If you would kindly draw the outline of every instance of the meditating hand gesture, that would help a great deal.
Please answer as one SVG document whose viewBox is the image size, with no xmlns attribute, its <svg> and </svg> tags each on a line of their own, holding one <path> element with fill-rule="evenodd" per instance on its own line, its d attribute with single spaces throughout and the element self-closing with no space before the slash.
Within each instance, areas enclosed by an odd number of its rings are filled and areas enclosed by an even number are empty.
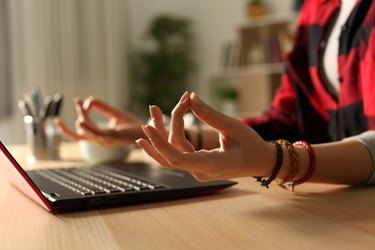
<svg viewBox="0 0 375 250">
<path fill-rule="evenodd" d="M 227 116 L 215 110 L 206 104 L 194 93 L 190 94 L 186 91 L 172 112 L 169 133 L 164 129 L 161 110 L 156 106 L 150 106 L 150 114 L 155 126 L 147 125 L 142 126 L 148 140 L 143 138 L 136 140 L 137 144 L 145 150 L 148 154 L 162 165 L 173 168 L 183 169 L 189 172 L 199 181 L 206 181 L 248 176 L 270 176 L 276 157 L 276 150 L 274 146 L 264 141 L 255 131 L 238 120 Z M 203 150 L 196 151 L 194 147 L 185 137 L 185 133 L 183 116 L 190 108 L 198 119 L 218 131 L 219 135 L 220 147 L 210 150 L 201 149 Z"/>
<path fill-rule="evenodd" d="M 119 146 L 133 144 L 136 139 L 144 136 L 142 129 L 141 130 L 142 121 L 133 115 L 124 111 L 117 109 L 98 99 L 93 97 L 89 97 L 83 102 L 78 98 L 75 99 L 75 106 L 77 114 L 77 119 L 75 123 L 78 132 L 72 130 L 61 120 L 57 118 L 55 122 L 57 126 L 61 128 L 64 133 L 75 140 L 89 140 L 94 141 L 104 146 Z M 99 113 L 108 118 L 107 124 L 103 126 L 98 125 L 90 118 L 90 114 L 95 108 Z"/>
</svg>

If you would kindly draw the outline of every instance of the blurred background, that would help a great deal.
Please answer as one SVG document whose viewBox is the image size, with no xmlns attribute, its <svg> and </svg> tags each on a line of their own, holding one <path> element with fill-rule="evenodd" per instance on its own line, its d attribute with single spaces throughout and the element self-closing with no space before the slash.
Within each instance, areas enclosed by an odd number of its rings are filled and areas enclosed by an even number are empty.
<svg viewBox="0 0 375 250">
<path fill-rule="evenodd" d="M 146 120 L 148 104 L 158 104 L 167 114 L 185 90 L 195 91 L 211 104 L 228 114 L 238 116 L 258 114 L 268 107 L 282 71 L 282 57 L 290 48 L 294 24 L 301 1 L 289 0 L 230 0 L 79 0 L 0 0 L 0 140 L 5 144 L 25 143 L 25 135 L 22 114 L 17 106 L 18 101 L 29 92 L 39 87 L 44 96 L 59 93 L 65 98 L 60 116 L 72 127 L 76 118 L 72 100 L 78 96 L 84 98 L 91 95 L 98 97 L 119 108 L 130 110 Z"/>
</svg>

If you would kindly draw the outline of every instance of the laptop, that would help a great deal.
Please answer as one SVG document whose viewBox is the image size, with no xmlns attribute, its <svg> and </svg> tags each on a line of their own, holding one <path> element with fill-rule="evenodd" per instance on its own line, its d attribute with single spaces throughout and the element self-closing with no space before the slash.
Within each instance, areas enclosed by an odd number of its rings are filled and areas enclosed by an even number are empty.
<svg viewBox="0 0 375 250">
<path fill-rule="evenodd" d="M 213 193 L 237 184 L 237 182 L 228 180 L 201 183 L 195 180 L 191 175 L 186 172 L 172 169 L 161 166 L 155 167 L 143 162 L 121 162 L 78 167 L 68 166 L 65 168 L 57 168 L 30 170 L 24 170 L 18 163 L 0 140 L 0 167 L 7 176 L 12 184 L 48 211 L 53 213 L 67 211 L 139 203 L 175 199 Z"/>
</svg>

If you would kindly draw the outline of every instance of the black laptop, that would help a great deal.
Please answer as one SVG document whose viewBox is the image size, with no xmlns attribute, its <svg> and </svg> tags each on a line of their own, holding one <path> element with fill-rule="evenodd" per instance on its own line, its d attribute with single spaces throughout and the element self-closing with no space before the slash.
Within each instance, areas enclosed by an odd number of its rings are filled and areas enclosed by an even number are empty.
<svg viewBox="0 0 375 250">
<path fill-rule="evenodd" d="M 30 170 L 24 171 L 4 145 L 0 141 L 0 168 L 5 172 L 12 184 L 22 191 L 39 204 L 50 212 L 59 212 L 69 210 L 84 209 L 107 206 L 121 205 L 181 198 L 212 193 L 234 185 L 237 182 L 231 181 L 216 181 L 201 183 L 197 181 L 189 174 L 185 172 L 163 167 L 157 167 L 141 162 L 134 162 L 128 163 L 124 162 L 103 164 L 81 167 L 52 168 L 50 169 Z"/>
</svg>

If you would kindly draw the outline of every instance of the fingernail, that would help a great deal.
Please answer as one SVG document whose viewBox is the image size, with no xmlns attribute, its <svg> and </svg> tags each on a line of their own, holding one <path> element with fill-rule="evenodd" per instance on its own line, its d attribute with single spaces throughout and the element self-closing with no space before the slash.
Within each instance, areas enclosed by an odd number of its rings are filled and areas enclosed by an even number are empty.
<svg viewBox="0 0 375 250">
<path fill-rule="evenodd" d="M 151 126 L 147 125 L 141 125 L 142 129 L 147 136 L 148 136 L 149 132 L 149 127 Z"/>
<path fill-rule="evenodd" d="M 195 92 L 192 92 L 190 96 L 191 101 L 195 104 L 198 105 L 202 105 L 203 103 L 203 101 L 197 96 Z"/>
<path fill-rule="evenodd" d="M 140 146 L 140 143 L 141 139 L 137 139 L 136 141 L 135 139 L 135 143 Z"/>
<path fill-rule="evenodd" d="M 153 105 L 149 105 L 149 111 L 151 118 L 154 118 L 154 114 L 152 106 Z"/>
<path fill-rule="evenodd" d="M 84 100 L 82 105 L 84 109 L 88 109 L 90 105 L 90 103 L 95 99 L 93 98 L 95 97 L 91 96 L 89 97 Z"/>
<path fill-rule="evenodd" d="M 187 91 L 186 90 L 182 96 L 179 101 L 180 103 L 185 101 L 188 97 L 189 96 Z"/>
</svg>

